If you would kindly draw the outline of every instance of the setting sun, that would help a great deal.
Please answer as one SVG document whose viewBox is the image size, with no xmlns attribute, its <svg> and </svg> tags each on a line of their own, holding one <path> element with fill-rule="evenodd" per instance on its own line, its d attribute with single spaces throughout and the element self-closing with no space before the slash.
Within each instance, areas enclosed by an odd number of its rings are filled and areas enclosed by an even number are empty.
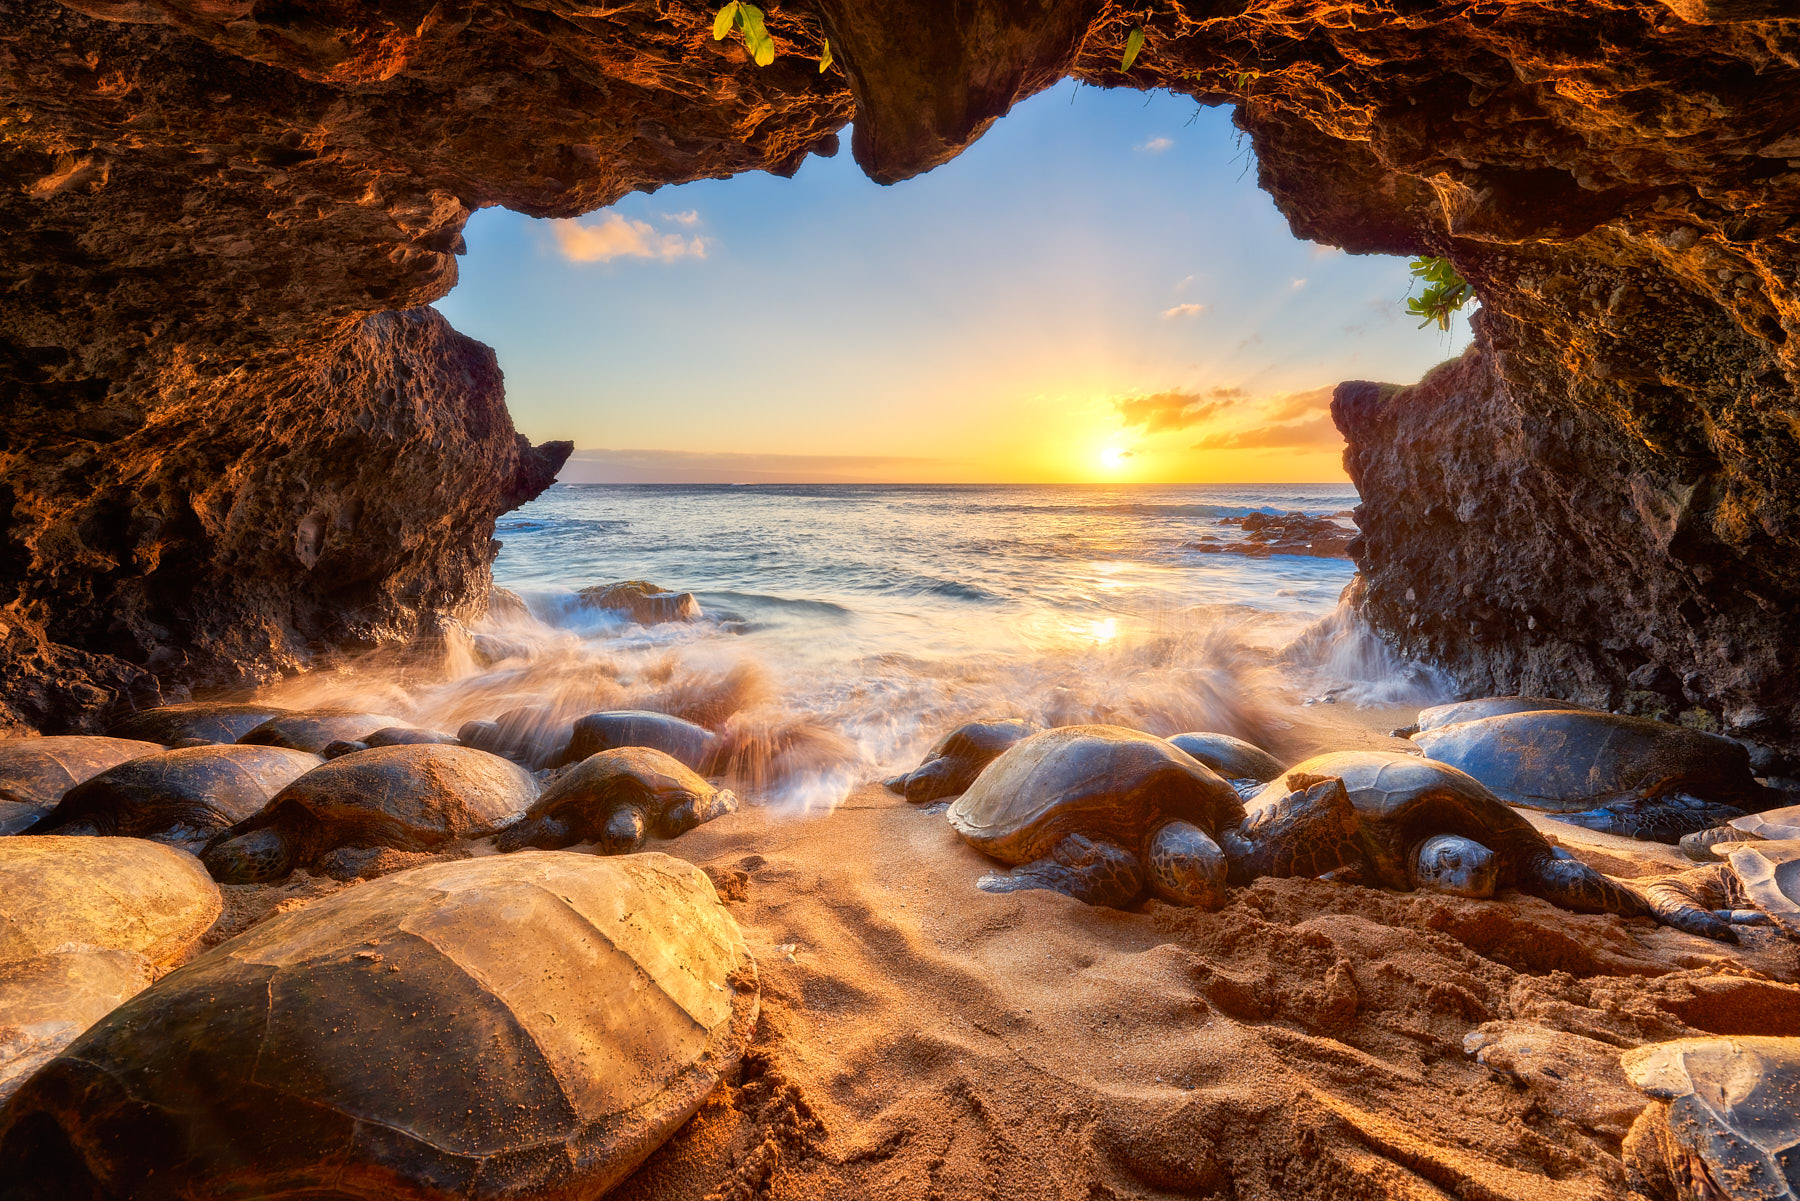
<svg viewBox="0 0 1800 1201">
<path fill-rule="evenodd" d="M 1101 466 L 1106 471 L 1115 472 L 1124 468 L 1133 452 L 1114 446 L 1109 446 L 1102 449 L 1099 456 Z"/>
</svg>

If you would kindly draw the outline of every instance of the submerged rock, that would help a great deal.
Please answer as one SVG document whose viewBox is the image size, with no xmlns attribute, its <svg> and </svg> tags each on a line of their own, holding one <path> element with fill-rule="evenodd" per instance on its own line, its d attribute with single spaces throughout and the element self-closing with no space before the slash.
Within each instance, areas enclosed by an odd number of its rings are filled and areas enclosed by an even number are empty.
<svg viewBox="0 0 1800 1201">
<path fill-rule="evenodd" d="M 1314 517 L 1298 511 L 1280 515 L 1257 513 L 1219 519 L 1216 525 L 1241 527 L 1244 537 L 1237 539 L 1208 535 L 1201 540 L 1183 543 L 1185 547 L 1207 553 L 1233 553 L 1259 557 L 1281 554 L 1326 558 L 1348 558 L 1348 548 L 1357 531 L 1329 517 Z"/>
<path fill-rule="evenodd" d="M 582 589 L 576 594 L 582 602 L 593 607 L 627 614 L 633 621 L 646 626 L 669 622 L 693 621 L 701 617 L 701 608 L 695 596 L 688 592 L 675 593 L 643 580 L 632 580 L 619 583 Z"/>
</svg>

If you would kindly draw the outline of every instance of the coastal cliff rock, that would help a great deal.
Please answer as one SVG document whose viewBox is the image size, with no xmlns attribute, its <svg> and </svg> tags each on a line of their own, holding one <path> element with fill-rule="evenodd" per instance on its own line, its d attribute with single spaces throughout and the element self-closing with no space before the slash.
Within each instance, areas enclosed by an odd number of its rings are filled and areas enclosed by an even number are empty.
<svg viewBox="0 0 1800 1201">
<path fill-rule="evenodd" d="M 1088 0 L 978 0 L 953 6 L 837 0 L 767 6 L 776 62 L 758 69 L 736 38 L 711 39 L 712 6 L 639 0 L 395 0 L 382 6 L 202 0 L 0 0 L 0 228 L 0 367 L 4 534 L 0 539 L 0 722 L 64 729 L 140 698 L 249 679 L 429 629 L 482 603 L 494 516 L 549 483 L 561 451 L 523 446 L 506 418 L 492 356 L 419 308 L 449 291 L 468 214 L 496 203 L 538 216 L 574 216 L 658 185 L 759 169 L 790 174 L 809 153 L 830 154 L 854 114 L 853 154 L 872 178 L 891 183 L 950 159 L 1020 98 L 1071 74 L 1097 86 L 1161 87 L 1236 108 L 1265 186 L 1298 234 L 1356 252 L 1446 254 L 1476 286 L 1486 312 L 1477 350 L 1453 372 L 1378 404 L 1365 389 L 1339 398 L 1360 487 L 1365 611 L 1384 634 L 1446 663 L 1469 688 L 1531 687 L 1678 711 L 1784 748 L 1800 746 L 1790 646 L 1800 643 L 1796 262 L 1800 262 L 1800 24 L 1784 0 L 1443 0 L 1200 0 L 1143 6 Z M 1132 30 L 1145 32 L 1133 70 L 1118 70 Z M 828 38 L 839 66 L 817 70 Z"/>
</svg>

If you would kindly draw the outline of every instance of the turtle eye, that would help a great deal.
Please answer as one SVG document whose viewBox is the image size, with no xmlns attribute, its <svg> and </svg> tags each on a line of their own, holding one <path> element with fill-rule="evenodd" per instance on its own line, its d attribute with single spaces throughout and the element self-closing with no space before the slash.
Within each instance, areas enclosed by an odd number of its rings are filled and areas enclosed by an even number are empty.
<svg viewBox="0 0 1800 1201">
<path fill-rule="evenodd" d="M 1451 851 L 1444 853 L 1442 860 L 1443 864 L 1446 868 L 1454 870 L 1461 867 L 1461 857 L 1459 852 Z"/>
</svg>

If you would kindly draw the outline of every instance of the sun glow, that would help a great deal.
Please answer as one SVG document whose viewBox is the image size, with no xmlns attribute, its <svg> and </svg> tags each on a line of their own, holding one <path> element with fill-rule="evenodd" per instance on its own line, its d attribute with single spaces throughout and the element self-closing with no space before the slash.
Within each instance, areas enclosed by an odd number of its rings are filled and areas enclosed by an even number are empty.
<svg viewBox="0 0 1800 1201">
<path fill-rule="evenodd" d="M 1132 455 L 1131 451 L 1115 446 L 1106 446 L 1099 452 L 1099 461 L 1102 469 L 1108 472 L 1118 472 L 1124 469 Z"/>
</svg>

